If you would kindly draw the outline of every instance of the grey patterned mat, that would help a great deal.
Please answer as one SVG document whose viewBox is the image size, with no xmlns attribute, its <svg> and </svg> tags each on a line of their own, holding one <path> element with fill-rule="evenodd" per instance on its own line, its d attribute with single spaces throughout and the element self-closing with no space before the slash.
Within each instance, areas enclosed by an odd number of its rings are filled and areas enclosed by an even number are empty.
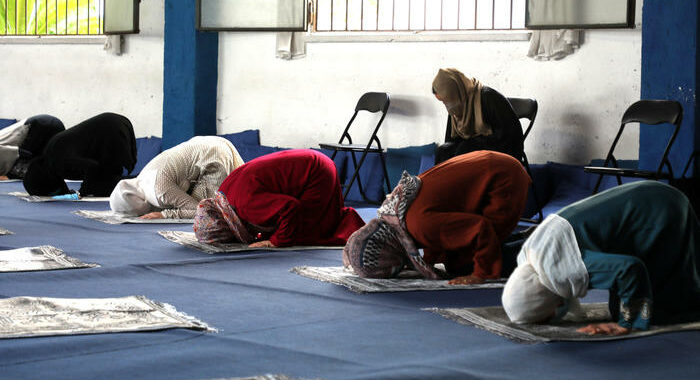
<svg viewBox="0 0 700 380">
<path fill-rule="evenodd" d="M 287 247 L 265 248 L 252 248 L 245 244 L 240 243 L 230 244 L 209 244 L 198 242 L 193 232 L 177 231 L 158 231 L 158 234 L 175 243 L 188 247 L 196 249 L 209 254 L 224 253 L 230 253 L 248 251 L 287 251 L 310 250 L 342 250 L 343 246 L 297 246 Z"/>
<path fill-rule="evenodd" d="M 266 374 L 262 375 L 247 377 L 241 377 L 221 379 L 213 379 L 216 380 L 304 380 L 299 378 L 293 378 L 285 375 L 279 374 Z M 321 380 L 319 379 L 313 379 L 316 380 Z"/>
<path fill-rule="evenodd" d="M 125 215 L 116 213 L 110 210 L 104 211 L 79 210 L 71 212 L 79 216 L 109 224 L 194 224 L 194 219 L 142 219 L 138 217 Z"/>
<path fill-rule="evenodd" d="M 10 231 L 3 228 L 0 228 L 0 235 L 9 235 L 14 233 Z"/>
<path fill-rule="evenodd" d="M 19 297 L 0 299 L 0 338 L 7 338 L 104 333 L 135 331 L 149 331 L 176 328 L 184 328 L 198 330 L 213 330 L 203 322 L 180 312 L 170 305 L 153 301 L 141 296 L 131 296 L 120 298 L 88 299 L 73 299 L 30 297 Z"/>
<path fill-rule="evenodd" d="M 30 195 L 25 192 L 10 192 L 6 194 L 17 197 L 28 202 L 92 202 L 109 202 L 109 197 L 83 197 L 78 200 L 56 199 L 49 196 L 42 196 Z"/>
<path fill-rule="evenodd" d="M 11 272 L 34 271 L 69 269 L 85 268 L 100 267 L 96 264 L 85 263 L 75 258 L 68 256 L 61 250 L 52 246 L 44 245 L 46 246 L 31 247 L 0 251 L 0 272 Z"/>
<path fill-rule="evenodd" d="M 291 272 L 313 279 L 344 286 L 353 292 L 362 293 L 389 292 L 414 291 L 460 290 L 469 289 L 503 288 L 506 279 L 493 280 L 483 284 L 469 285 L 449 285 L 446 280 L 427 280 L 419 276 L 417 272 L 413 271 L 404 271 L 400 273 L 398 278 L 388 279 L 377 279 L 363 278 L 358 276 L 352 271 L 341 266 L 337 267 L 317 267 L 302 266 L 292 268 Z"/>
<path fill-rule="evenodd" d="M 449 308 L 445 309 L 433 308 L 423 309 L 434 312 L 461 324 L 474 326 L 505 337 L 519 343 L 540 343 L 558 341 L 603 341 L 636 338 L 663 333 L 700 329 L 700 322 L 687 323 L 658 326 L 653 326 L 647 331 L 634 331 L 628 334 L 619 336 L 595 335 L 589 335 L 576 332 L 577 329 L 591 323 L 610 321 L 607 303 L 590 303 L 581 305 L 586 314 L 585 321 L 581 322 L 568 322 L 564 321 L 551 324 L 527 324 L 521 325 L 510 322 L 502 307 L 460 308 Z"/>
</svg>

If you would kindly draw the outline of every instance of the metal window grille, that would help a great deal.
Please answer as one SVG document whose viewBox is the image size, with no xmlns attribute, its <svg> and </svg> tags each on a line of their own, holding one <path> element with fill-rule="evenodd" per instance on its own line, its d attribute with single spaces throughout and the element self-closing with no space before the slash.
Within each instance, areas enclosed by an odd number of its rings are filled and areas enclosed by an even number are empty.
<svg viewBox="0 0 700 380">
<path fill-rule="evenodd" d="M 525 28 L 525 0 L 315 0 L 314 31 L 325 32 L 358 32 L 375 31 L 381 32 L 402 31 L 454 31 L 477 30 L 509 30 Z"/>
<path fill-rule="evenodd" d="M 43 36 L 90 35 L 98 35 L 103 34 L 103 25 L 104 7 L 103 0 L 0 0 L 0 36 L 32 36 L 39 35 Z"/>
</svg>

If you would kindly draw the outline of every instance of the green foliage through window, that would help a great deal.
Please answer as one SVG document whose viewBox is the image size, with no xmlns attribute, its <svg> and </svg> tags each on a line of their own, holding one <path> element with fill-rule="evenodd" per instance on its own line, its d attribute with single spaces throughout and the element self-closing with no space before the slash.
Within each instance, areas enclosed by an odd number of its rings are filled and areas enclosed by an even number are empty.
<svg viewBox="0 0 700 380">
<path fill-rule="evenodd" d="M 98 35 L 103 33 L 103 17 L 104 11 L 103 0 L 0 0 L 0 36 L 49 35 Z"/>
</svg>

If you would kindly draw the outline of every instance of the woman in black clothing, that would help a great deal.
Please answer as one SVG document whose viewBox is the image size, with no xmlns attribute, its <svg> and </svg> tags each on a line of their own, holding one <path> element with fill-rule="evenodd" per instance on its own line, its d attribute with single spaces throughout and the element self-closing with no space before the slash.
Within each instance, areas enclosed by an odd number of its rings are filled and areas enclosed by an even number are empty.
<svg viewBox="0 0 700 380">
<path fill-rule="evenodd" d="M 496 90 L 482 85 L 478 80 L 466 77 L 463 73 L 455 69 L 440 69 L 433 82 L 433 92 L 437 99 L 444 103 L 449 113 L 448 128 L 446 132 L 445 143 L 437 147 L 435 156 L 436 164 L 458 155 L 479 150 L 488 150 L 509 154 L 520 161 L 523 150 L 523 136 L 521 124 L 508 100 Z"/>
<path fill-rule="evenodd" d="M 15 179 L 22 179 L 26 172 L 29 163 L 31 159 L 42 154 L 44 148 L 50 139 L 56 134 L 65 130 L 63 123 L 55 117 L 48 115 L 38 115 L 19 121 L 12 125 L 0 130 L 0 180 Z"/>
<path fill-rule="evenodd" d="M 24 187 L 30 194 L 47 196 L 71 193 L 63 179 L 71 179 L 84 180 L 78 192 L 84 196 L 109 196 L 118 181 L 121 180 L 124 167 L 130 173 L 136 163 L 136 145 L 132 123 L 124 116 L 112 113 L 102 113 L 52 137 L 44 150 L 44 154 L 31 162 L 24 179 Z"/>
</svg>

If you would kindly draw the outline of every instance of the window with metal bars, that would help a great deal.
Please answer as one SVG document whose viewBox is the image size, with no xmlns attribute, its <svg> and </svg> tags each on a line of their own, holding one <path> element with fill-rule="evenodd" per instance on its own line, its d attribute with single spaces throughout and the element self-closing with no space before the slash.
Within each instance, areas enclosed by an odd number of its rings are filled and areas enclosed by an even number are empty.
<svg viewBox="0 0 700 380">
<path fill-rule="evenodd" d="M 525 0 L 315 0 L 315 9 L 313 30 L 319 32 L 389 32 L 404 31 L 408 32 L 423 31 L 463 31 L 486 30 L 520 30 L 525 28 Z"/>
<path fill-rule="evenodd" d="M 0 36 L 60 36 L 83 35 L 101 35 L 104 31 L 104 0 L 0 0 Z"/>
</svg>

